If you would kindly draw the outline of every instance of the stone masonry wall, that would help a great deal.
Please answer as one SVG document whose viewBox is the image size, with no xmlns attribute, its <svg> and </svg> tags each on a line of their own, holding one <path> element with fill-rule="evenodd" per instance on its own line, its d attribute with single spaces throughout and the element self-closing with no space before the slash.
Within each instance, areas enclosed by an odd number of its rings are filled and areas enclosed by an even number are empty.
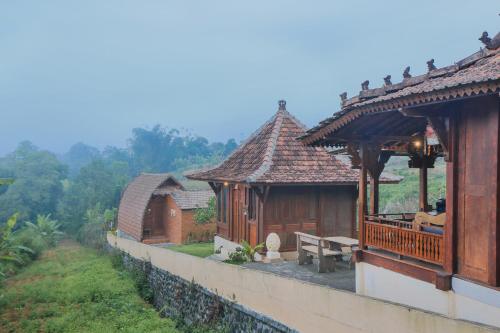
<svg viewBox="0 0 500 333">
<path fill-rule="evenodd" d="M 290 333 L 295 331 L 272 319 L 219 296 L 195 283 L 186 280 L 153 266 L 148 262 L 139 260 L 123 253 L 123 264 L 128 269 L 139 269 L 146 274 L 149 284 L 154 293 L 153 302 L 156 309 L 163 315 L 180 320 L 187 325 L 206 325 L 214 328 L 218 331 L 236 333 L 258 332 L 267 333 Z"/>
</svg>

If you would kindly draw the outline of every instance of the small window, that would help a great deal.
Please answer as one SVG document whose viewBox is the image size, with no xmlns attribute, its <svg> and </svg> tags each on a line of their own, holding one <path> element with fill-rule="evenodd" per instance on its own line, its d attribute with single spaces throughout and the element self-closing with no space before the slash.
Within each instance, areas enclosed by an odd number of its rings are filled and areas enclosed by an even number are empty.
<svg viewBox="0 0 500 333">
<path fill-rule="evenodd" d="M 170 215 L 171 217 L 175 217 L 176 216 L 176 212 L 175 209 L 170 209 Z"/>
</svg>

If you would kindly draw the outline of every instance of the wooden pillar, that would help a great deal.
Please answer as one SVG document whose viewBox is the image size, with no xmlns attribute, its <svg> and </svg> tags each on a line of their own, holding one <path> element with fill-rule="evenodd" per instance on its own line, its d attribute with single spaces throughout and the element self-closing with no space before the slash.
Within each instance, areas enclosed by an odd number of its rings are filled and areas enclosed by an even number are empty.
<svg viewBox="0 0 500 333">
<path fill-rule="evenodd" d="M 445 257 L 443 269 L 449 274 L 454 274 L 456 267 L 455 256 L 456 254 L 455 231 L 457 227 L 456 220 L 458 205 L 458 167 L 457 148 L 458 144 L 457 139 L 458 131 L 459 113 L 455 113 L 449 120 L 448 144 L 449 150 L 448 160 L 446 164 L 446 222 L 444 228 L 444 253 Z"/>
<path fill-rule="evenodd" d="M 370 214 L 374 215 L 378 214 L 379 208 L 379 175 L 372 175 L 370 179 Z"/>
<path fill-rule="evenodd" d="M 419 180 L 420 184 L 419 197 L 419 210 L 424 212 L 428 210 L 428 198 L 427 177 L 427 173 L 428 169 L 425 163 L 424 164 L 419 170 L 420 170 Z"/>
<path fill-rule="evenodd" d="M 359 184 L 358 207 L 358 223 L 359 232 L 358 234 L 359 246 L 360 250 L 365 249 L 364 240 L 365 242 L 365 223 L 364 225 L 366 211 L 367 193 L 367 168 L 366 161 L 367 149 L 366 144 L 360 144 L 361 167 L 359 177 Z"/>
</svg>

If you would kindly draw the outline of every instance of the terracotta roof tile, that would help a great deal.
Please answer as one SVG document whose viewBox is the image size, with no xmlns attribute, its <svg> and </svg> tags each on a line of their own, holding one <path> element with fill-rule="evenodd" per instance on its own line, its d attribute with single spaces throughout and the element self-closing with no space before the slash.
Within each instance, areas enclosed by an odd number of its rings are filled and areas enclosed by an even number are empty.
<svg viewBox="0 0 500 333">
<path fill-rule="evenodd" d="M 483 49 L 459 61 L 455 64 L 442 68 L 436 68 L 423 75 L 405 79 L 400 83 L 385 86 L 383 93 L 375 94 L 369 98 L 362 98 L 362 95 L 367 95 L 366 91 L 359 95 L 343 101 L 343 109 L 332 116 L 322 121 L 316 126 L 307 131 L 300 139 L 307 144 L 320 144 L 322 138 L 342 127 L 363 114 L 396 109 L 409 106 L 470 96 L 492 93 L 500 91 L 500 48 L 494 49 Z M 500 33 L 494 38 L 499 39 Z M 378 89 L 369 89 L 374 91 Z"/>
<path fill-rule="evenodd" d="M 208 207 L 209 200 L 215 196 L 214 192 L 211 190 L 189 191 L 175 190 L 171 194 L 173 198 L 179 207 L 180 209 L 184 210 L 200 208 L 204 208 Z"/>
<path fill-rule="evenodd" d="M 304 134 L 307 128 L 288 112 L 283 107 L 229 157 L 219 165 L 208 170 L 194 172 L 186 175 L 188 178 L 207 181 L 222 181 L 275 184 L 310 184 L 319 183 L 324 184 L 353 183 L 358 183 L 358 171 L 351 169 L 351 166 L 331 154 L 325 148 L 305 146 L 295 138 Z M 399 178 L 385 177 L 382 181 L 397 182 Z"/>
<path fill-rule="evenodd" d="M 124 232 L 138 240 L 142 240 L 142 230 L 144 213 L 155 190 L 161 187 L 169 187 L 169 190 L 183 188 L 181 184 L 173 177 L 169 174 L 146 174 L 144 173 L 132 180 L 127 186 L 122 195 L 118 211 L 118 221 L 117 225 L 118 229 Z"/>
</svg>

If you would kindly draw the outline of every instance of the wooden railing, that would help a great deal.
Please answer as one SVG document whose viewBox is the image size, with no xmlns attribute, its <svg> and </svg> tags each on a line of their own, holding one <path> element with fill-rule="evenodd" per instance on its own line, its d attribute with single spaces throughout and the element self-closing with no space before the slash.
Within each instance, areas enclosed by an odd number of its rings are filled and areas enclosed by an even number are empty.
<svg viewBox="0 0 500 333">
<path fill-rule="evenodd" d="M 365 217 L 365 221 L 368 222 L 378 223 L 386 225 L 390 225 L 403 228 L 412 229 L 413 225 L 412 221 L 414 220 L 415 213 L 401 213 L 399 214 L 386 214 L 368 215 Z"/>
<path fill-rule="evenodd" d="M 403 225 L 393 225 L 391 220 L 388 225 L 382 221 L 382 223 L 371 221 L 368 216 L 365 225 L 365 245 L 370 246 L 389 251 L 393 253 L 421 260 L 440 265 L 444 264 L 444 246 L 443 235 L 414 230 L 405 226 L 409 222 L 401 221 Z"/>
</svg>

